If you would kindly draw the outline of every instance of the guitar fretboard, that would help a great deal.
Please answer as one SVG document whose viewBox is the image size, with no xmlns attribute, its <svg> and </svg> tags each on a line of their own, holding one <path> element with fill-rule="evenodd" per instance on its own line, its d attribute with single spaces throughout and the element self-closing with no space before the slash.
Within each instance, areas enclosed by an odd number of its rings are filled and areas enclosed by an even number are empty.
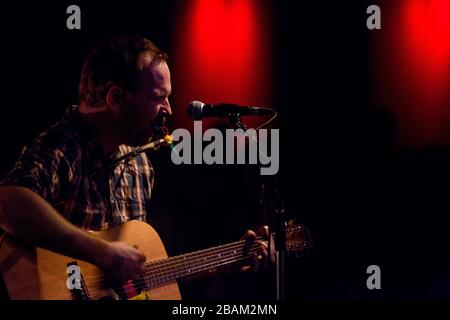
<svg viewBox="0 0 450 320">
<path fill-rule="evenodd" d="M 146 274 L 142 277 L 146 285 L 149 289 L 161 286 L 177 279 L 219 267 L 229 265 L 250 258 L 252 254 L 258 252 L 259 244 L 255 241 L 250 241 L 242 240 L 235 242 L 190 253 L 176 256 L 163 260 L 150 262 L 146 264 L 147 269 Z M 259 236 L 256 240 L 263 240 Z"/>
</svg>

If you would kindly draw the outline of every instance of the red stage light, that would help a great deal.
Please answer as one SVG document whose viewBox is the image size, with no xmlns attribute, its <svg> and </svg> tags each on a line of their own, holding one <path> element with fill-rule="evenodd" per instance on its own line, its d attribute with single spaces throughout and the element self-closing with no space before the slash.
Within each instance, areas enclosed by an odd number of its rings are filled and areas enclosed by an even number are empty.
<svg viewBox="0 0 450 320">
<path fill-rule="evenodd" d="M 380 34 L 375 36 L 378 42 L 378 46 L 376 70 L 377 76 L 378 98 L 394 112 L 397 120 L 399 130 L 398 135 L 399 142 L 403 144 L 421 146 L 431 144 L 445 144 L 450 142 L 450 4 L 450 0 L 404 0 L 393 3 L 387 0 L 381 7 L 383 14 L 383 26 Z"/>
<path fill-rule="evenodd" d="M 437 76 L 448 70 L 450 55 L 450 2 L 447 0 L 413 0 L 405 4 L 405 20 L 404 20 L 406 31 L 408 49 L 412 62 L 418 63 L 418 66 L 423 68 L 431 75 Z"/>
<path fill-rule="evenodd" d="M 271 105 L 272 93 L 271 74 L 272 70 L 269 8 L 269 1 L 253 0 L 192 0 L 180 5 L 176 20 L 173 49 L 174 53 L 173 61 L 174 105 L 179 107 L 179 113 L 183 117 L 178 117 L 176 125 L 186 127 L 191 127 L 190 122 L 185 116 L 185 108 L 190 100 L 201 100 L 208 103 L 228 102 L 246 105 Z"/>
</svg>

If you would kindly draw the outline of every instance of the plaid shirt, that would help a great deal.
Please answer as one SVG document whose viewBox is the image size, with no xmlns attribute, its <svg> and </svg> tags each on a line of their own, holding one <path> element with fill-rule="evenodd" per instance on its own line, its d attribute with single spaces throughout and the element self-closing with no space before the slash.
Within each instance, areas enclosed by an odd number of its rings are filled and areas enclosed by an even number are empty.
<svg viewBox="0 0 450 320">
<path fill-rule="evenodd" d="M 15 185 L 27 187 L 44 198 L 72 223 L 84 229 L 95 230 L 103 230 L 115 225 L 120 224 L 132 219 L 146 221 L 154 178 L 153 168 L 146 154 L 142 153 L 126 162 L 122 161 L 116 166 L 107 170 L 102 169 L 103 164 L 110 158 L 106 158 L 99 146 L 93 140 L 89 128 L 78 112 L 78 107 L 74 106 L 67 110 L 62 120 L 42 133 L 29 145 L 25 147 L 14 167 L 0 184 Z M 131 146 L 121 145 L 111 157 L 117 158 L 131 151 Z"/>
</svg>

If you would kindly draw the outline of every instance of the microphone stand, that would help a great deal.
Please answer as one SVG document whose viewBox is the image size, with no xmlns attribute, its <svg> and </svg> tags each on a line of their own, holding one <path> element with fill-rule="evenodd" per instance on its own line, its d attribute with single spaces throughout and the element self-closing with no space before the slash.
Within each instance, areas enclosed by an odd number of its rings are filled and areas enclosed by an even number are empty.
<svg viewBox="0 0 450 320">
<path fill-rule="evenodd" d="M 272 246 L 271 244 L 273 240 L 271 235 L 270 230 L 274 230 L 276 235 L 275 246 L 276 272 L 276 300 L 281 301 L 285 300 L 285 270 L 286 248 L 286 230 L 287 220 L 283 203 L 277 183 L 275 181 L 273 188 L 273 195 L 268 197 L 266 193 L 266 185 L 271 185 L 262 178 L 261 183 L 261 203 L 264 203 L 264 196 L 266 196 L 269 203 L 269 212 L 268 216 L 269 224 L 269 237 L 268 256 L 272 257 Z M 228 113 L 228 118 L 232 125 L 236 128 L 247 130 L 247 126 L 242 121 L 239 113 Z M 258 151 L 261 157 L 267 158 L 265 151 L 264 149 L 263 151 L 255 134 L 251 134 L 250 136 L 252 140 L 257 142 Z"/>
<path fill-rule="evenodd" d="M 275 232 L 277 236 L 275 242 L 276 275 L 277 281 L 276 285 L 277 299 L 279 301 L 285 301 L 285 271 L 286 249 L 286 227 L 287 223 L 286 220 L 285 211 L 282 200 L 280 196 L 278 186 L 275 185 L 274 192 L 275 201 L 275 205 L 273 209 L 273 214 L 275 222 Z"/>
</svg>

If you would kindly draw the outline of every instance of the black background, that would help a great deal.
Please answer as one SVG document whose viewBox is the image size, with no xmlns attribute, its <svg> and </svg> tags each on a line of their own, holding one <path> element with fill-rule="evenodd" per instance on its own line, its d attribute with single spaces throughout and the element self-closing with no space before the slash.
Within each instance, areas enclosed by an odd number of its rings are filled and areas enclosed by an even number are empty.
<svg viewBox="0 0 450 320">
<path fill-rule="evenodd" d="M 388 30 L 370 31 L 366 28 L 366 7 L 374 1 L 313 1 L 272 1 L 275 32 L 274 59 L 276 104 L 280 115 L 277 125 L 281 130 L 281 162 L 279 180 L 287 212 L 310 228 L 316 247 L 309 257 L 288 262 L 287 299 L 359 299 L 449 298 L 450 294 L 448 235 L 449 154 L 447 148 L 399 149 L 393 147 L 396 123 L 385 107 L 373 104 L 371 73 L 373 32 L 389 32 Z M 37 1 L 32 3 L 10 2 L 2 3 L 2 102 L 0 114 L 1 172 L 12 166 L 23 145 L 62 116 L 68 105 L 76 103 L 79 74 L 84 57 L 92 46 L 107 36 L 118 33 L 136 33 L 146 36 L 171 55 L 172 18 L 178 1 L 66 2 Z M 157 177 L 151 222 L 159 232 L 170 255 L 186 252 L 237 239 L 249 228 L 257 228 L 264 220 L 258 206 L 260 177 L 256 168 L 235 167 L 175 166 L 168 161 L 168 155 L 162 152 L 152 155 Z M 271 273 L 247 277 L 229 276 L 180 284 L 185 298 L 272 298 Z M 72 31 L 66 29 L 66 7 L 77 3 L 82 9 L 82 30 Z M 369 291 L 366 287 L 366 268 L 373 264 L 380 265 L 382 273 L 382 290 Z M 184 112 L 184 106 L 175 106 L 174 112 Z"/>
</svg>

